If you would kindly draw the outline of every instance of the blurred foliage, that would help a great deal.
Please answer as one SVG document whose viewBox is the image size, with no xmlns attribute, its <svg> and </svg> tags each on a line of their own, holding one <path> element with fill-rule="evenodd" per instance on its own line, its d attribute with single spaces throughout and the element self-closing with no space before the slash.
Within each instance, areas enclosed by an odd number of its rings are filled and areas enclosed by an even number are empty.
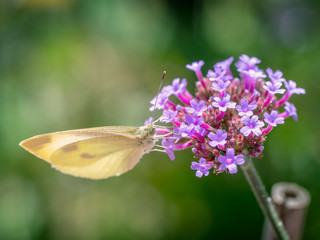
<svg viewBox="0 0 320 240">
<path fill-rule="evenodd" d="M 166 84 L 176 77 L 188 77 L 189 91 L 193 91 L 194 75 L 183 67 L 188 63 L 202 59 L 206 62 L 205 71 L 218 61 L 244 53 L 262 59 L 261 68 L 282 69 L 286 78 L 295 80 L 299 86 L 306 88 L 307 94 L 292 99 L 298 110 L 299 122 L 288 119 L 285 125 L 277 127 L 270 135 L 265 147 L 264 159 L 256 159 L 256 165 L 268 189 L 276 182 L 287 181 L 298 183 L 310 191 L 312 199 L 307 218 L 304 235 L 304 239 L 320 239 L 320 208 L 319 125 L 320 109 L 318 105 L 320 93 L 319 81 L 320 71 L 320 5 L 318 1 L 288 0 L 284 1 L 266 0 L 260 1 L 240 0 L 217 1 L 121 0 L 97 1 L 73 0 L 1 0 L 0 5 L 0 149 L 0 239 L 216 239 L 258 239 L 261 235 L 264 218 L 241 172 L 235 175 L 221 174 L 198 179 L 190 169 L 192 155 L 190 151 L 179 152 L 174 162 L 162 153 L 152 153 L 145 156 L 134 170 L 122 176 L 100 181 L 92 181 L 70 177 L 53 170 L 48 164 L 23 151 L 18 145 L 21 140 L 38 134 L 62 130 L 109 125 L 140 125 L 152 114 L 148 110 L 150 101 L 156 93 L 163 70 L 167 71 Z"/>
</svg>

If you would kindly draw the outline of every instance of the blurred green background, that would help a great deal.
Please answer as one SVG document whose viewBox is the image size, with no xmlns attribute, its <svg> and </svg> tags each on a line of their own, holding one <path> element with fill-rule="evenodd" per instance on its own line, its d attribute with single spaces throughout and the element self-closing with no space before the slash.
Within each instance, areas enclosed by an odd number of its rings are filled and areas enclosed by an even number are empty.
<svg viewBox="0 0 320 240">
<path fill-rule="evenodd" d="M 177 152 L 175 161 L 171 161 L 166 155 L 154 152 L 145 156 L 135 169 L 122 176 L 100 181 L 94 181 L 70 177 L 52 169 L 50 165 L 28 153 L 18 146 L 19 141 L 38 134 L 63 130 L 110 125 L 128 125 L 139 126 L 151 115 L 149 102 L 156 94 L 163 70 L 167 70 L 166 85 L 175 77 L 187 77 L 190 92 L 194 91 L 194 74 L 185 68 L 185 64 L 202 59 L 206 62 L 205 72 L 216 62 L 232 56 L 237 58 L 244 53 L 262 60 L 260 67 L 283 70 L 286 79 L 292 79 L 307 91 L 306 95 L 294 95 L 291 100 L 297 107 L 299 119 L 298 124 L 291 118 L 272 132 L 265 145 L 264 159 L 256 159 L 256 166 L 269 191 L 273 184 L 280 181 L 295 182 L 309 190 L 312 198 L 306 221 L 304 239 L 320 239 L 320 185 L 319 148 L 320 86 L 320 1 L 266 0 L 261 1 L 237 0 L 232 1 L 108 0 L 0 0 L 0 195 L 0 239 L 244 239 L 260 239 L 264 218 L 241 171 L 236 175 L 224 174 L 197 179 L 190 167 L 192 156 L 191 151 Z"/>
</svg>

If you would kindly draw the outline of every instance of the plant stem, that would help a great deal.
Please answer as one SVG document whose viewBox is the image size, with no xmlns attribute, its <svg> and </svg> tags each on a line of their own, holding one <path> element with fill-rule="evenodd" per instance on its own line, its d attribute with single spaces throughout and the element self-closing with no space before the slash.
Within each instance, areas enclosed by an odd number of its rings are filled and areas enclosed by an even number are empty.
<svg viewBox="0 0 320 240">
<path fill-rule="evenodd" d="M 286 240 L 290 239 L 280 218 L 279 217 L 273 204 L 271 199 L 268 194 L 255 168 L 249 155 L 245 154 L 245 164 L 241 165 L 241 167 L 246 177 L 247 181 L 248 181 L 255 196 L 265 216 L 269 220 L 273 227 L 279 239 Z"/>
</svg>

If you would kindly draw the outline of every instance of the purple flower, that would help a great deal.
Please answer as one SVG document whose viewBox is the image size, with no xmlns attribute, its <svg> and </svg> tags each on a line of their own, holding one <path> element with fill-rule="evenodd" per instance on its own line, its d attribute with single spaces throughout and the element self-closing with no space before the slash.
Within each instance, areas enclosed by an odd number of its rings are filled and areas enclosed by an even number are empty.
<svg viewBox="0 0 320 240">
<path fill-rule="evenodd" d="M 175 151 L 175 144 L 174 144 L 172 139 L 164 139 L 162 140 L 162 144 L 165 148 L 164 150 L 168 155 L 171 160 L 174 160 L 175 158 L 173 151 L 174 149 Z"/>
<path fill-rule="evenodd" d="M 204 61 L 200 60 L 199 62 L 194 62 L 191 64 L 187 64 L 186 67 L 188 69 L 196 72 L 200 71 L 202 66 L 204 65 Z"/>
<path fill-rule="evenodd" d="M 286 80 L 284 83 L 286 88 L 290 95 L 295 94 L 305 94 L 305 89 L 301 88 L 296 88 L 296 82 L 295 82 L 291 80 L 290 79 L 287 83 Z"/>
<path fill-rule="evenodd" d="M 201 127 L 201 123 L 202 125 L 204 122 L 204 120 L 200 117 L 198 115 L 195 111 L 193 115 L 193 116 L 186 114 L 184 121 L 186 121 L 181 123 L 180 127 L 176 127 L 174 130 L 176 133 L 178 137 L 189 137 L 195 132 L 203 136 L 206 134 L 206 130 Z"/>
<path fill-rule="evenodd" d="M 260 96 L 260 92 L 255 89 L 254 90 L 254 91 L 249 100 L 251 101 L 255 98 Z"/>
<path fill-rule="evenodd" d="M 182 126 L 183 125 L 185 125 L 185 123 L 180 124 L 182 125 L 179 127 L 175 126 L 173 129 L 173 133 L 172 137 L 175 139 L 175 143 L 176 143 L 182 138 L 181 133 L 182 135 L 182 131 L 180 127 Z"/>
<path fill-rule="evenodd" d="M 243 155 L 239 155 L 235 156 L 235 153 L 233 148 L 228 148 L 226 152 L 226 156 L 219 155 L 218 160 L 221 164 L 219 168 L 219 170 L 223 170 L 228 169 L 228 171 L 232 174 L 236 173 L 237 171 L 237 165 L 241 165 L 245 163 L 244 157 Z"/>
<path fill-rule="evenodd" d="M 203 129 L 200 125 L 204 123 L 204 121 L 195 111 L 192 116 L 188 114 L 186 114 L 184 121 L 188 123 L 188 127 L 184 130 L 187 130 L 190 134 L 194 132 L 196 132 L 202 135 L 203 133 Z M 181 129 L 181 126 L 180 127 Z"/>
<path fill-rule="evenodd" d="M 204 175 L 207 176 L 209 175 L 209 168 L 210 170 L 212 166 L 210 164 L 206 163 L 206 159 L 204 158 L 200 158 L 199 163 L 197 162 L 192 162 L 191 168 L 192 170 L 196 170 L 196 176 L 200 178 L 201 177 Z"/>
<path fill-rule="evenodd" d="M 218 129 L 216 133 L 211 132 L 208 134 L 208 138 L 209 137 L 211 141 L 209 143 L 210 146 L 215 147 L 219 145 L 223 145 L 222 146 L 226 144 L 227 142 L 226 140 L 227 136 L 227 132 L 224 130 Z"/>
<path fill-rule="evenodd" d="M 205 136 L 207 134 L 207 130 L 204 128 L 199 126 L 198 130 L 197 128 L 197 133 L 202 136 Z"/>
<path fill-rule="evenodd" d="M 292 103 L 286 102 L 285 105 L 284 110 L 285 108 L 285 111 L 289 114 L 287 115 L 292 116 L 295 121 L 297 121 L 297 114 L 296 109 L 294 105 Z"/>
<path fill-rule="evenodd" d="M 182 91 L 186 88 L 187 84 L 187 83 L 186 79 L 182 79 L 180 84 L 180 78 L 175 78 L 172 83 L 172 94 L 178 95 L 176 94 L 182 93 Z"/>
<path fill-rule="evenodd" d="M 227 108 L 235 108 L 236 103 L 234 102 L 229 102 L 230 100 L 230 96 L 231 95 L 227 94 L 223 96 L 221 100 L 219 97 L 215 97 L 213 98 L 214 102 L 212 102 L 212 106 L 219 108 L 220 111 L 226 112 Z"/>
<path fill-rule="evenodd" d="M 237 67 L 237 71 L 240 72 L 242 72 L 244 70 L 248 70 L 252 69 L 255 70 L 259 68 L 255 65 L 258 64 L 261 62 L 258 58 L 254 57 L 251 57 L 251 58 L 245 54 L 244 54 L 239 57 L 240 61 L 239 61 L 234 65 Z"/>
<path fill-rule="evenodd" d="M 274 73 L 271 68 L 267 68 L 266 71 L 272 83 L 273 82 L 284 82 L 285 80 L 286 79 L 282 78 L 283 74 L 280 70 L 276 70 Z"/>
<path fill-rule="evenodd" d="M 176 132 L 177 136 L 182 137 L 190 137 L 192 135 L 194 127 L 194 125 L 188 125 L 183 122 L 184 123 L 181 123 L 180 127 L 175 127 L 174 131 Z"/>
<path fill-rule="evenodd" d="M 281 94 L 283 94 L 285 91 L 285 89 L 281 89 L 279 88 L 283 85 L 282 84 L 281 82 L 266 82 L 264 86 L 262 87 L 267 90 L 268 90 L 270 94 L 274 95 L 278 93 Z"/>
<path fill-rule="evenodd" d="M 244 98 L 245 99 L 241 99 L 240 102 L 241 105 L 238 105 L 235 107 L 239 113 L 237 114 L 240 116 L 247 116 L 249 117 L 253 115 L 252 109 L 253 111 L 256 107 L 257 108 L 256 102 L 254 101 L 249 104 L 248 105 L 248 100 Z"/>
<path fill-rule="evenodd" d="M 266 113 L 264 113 L 264 117 L 265 117 L 264 121 L 269 124 L 273 127 L 277 126 L 277 124 L 283 124 L 284 122 L 284 118 L 282 117 L 278 117 L 278 112 L 276 110 L 272 110 L 270 114 L 269 115 L 266 111 Z"/>
<path fill-rule="evenodd" d="M 173 93 L 173 86 L 171 85 L 166 85 L 168 86 L 164 86 L 161 91 L 161 94 L 166 95 L 168 97 L 170 97 Z M 174 83 L 174 80 L 173 81 Z"/>
<path fill-rule="evenodd" d="M 296 88 L 296 83 L 294 81 L 290 80 L 289 81 L 289 82 L 284 81 L 285 85 L 286 89 L 287 87 L 287 92 L 276 104 L 277 107 L 281 106 L 290 98 L 292 94 L 305 94 L 305 89 L 301 88 Z"/>
<path fill-rule="evenodd" d="M 164 126 L 160 126 L 151 119 L 147 120 L 144 124 L 156 124 L 156 138 L 162 140 L 162 145 L 156 145 L 159 149 L 155 149 L 166 153 L 173 161 L 175 151 L 191 148 L 196 160 L 190 165 L 197 177 L 207 176 L 212 168 L 214 173 L 225 172 L 236 173 L 238 165 L 245 163 L 244 150 L 251 156 L 262 157 L 263 146 L 266 140 L 266 136 L 279 124 L 283 124 L 285 119 L 291 116 L 297 121 L 297 113 L 293 104 L 288 103 L 292 94 L 305 94 L 305 90 L 297 87 L 293 80 L 285 81 L 282 72 L 278 70 L 274 71 L 270 68 L 263 70 L 259 69 L 260 59 L 243 54 L 235 65 L 239 71 L 238 76 L 233 76 L 230 70 L 233 57 L 217 63 L 209 70 L 206 79 L 202 74 L 203 61 L 194 62 L 185 66 L 196 73 L 195 94 L 190 94 L 186 87 L 187 83 L 186 79 L 173 78 L 172 84 L 164 87 L 155 99 L 151 100 L 152 105 L 151 110 L 161 109 L 162 115 L 159 120 Z M 283 104 L 285 110 L 279 111 Z M 176 99 L 171 101 L 172 94 Z"/>
<path fill-rule="evenodd" d="M 234 58 L 232 57 L 229 58 L 223 61 L 219 62 L 215 64 L 215 68 L 216 66 L 220 66 L 226 73 L 226 74 L 231 75 L 231 73 L 229 69 L 232 62 L 233 62 Z"/>
<path fill-rule="evenodd" d="M 251 132 L 258 136 L 262 133 L 260 128 L 264 126 L 265 125 L 262 120 L 261 122 L 258 118 L 258 116 L 254 115 L 250 118 L 252 119 L 248 118 L 250 117 L 244 116 L 241 118 L 241 122 L 246 125 L 240 129 L 240 131 L 243 135 L 247 137 Z"/>
<path fill-rule="evenodd" d="M 229 85 L 230 83 L 230 81 L 223 82 L 225 81 L 222 80 L 218 80 L 217 82 L 213 82 L 211 88 L 216 91 L 223 92 L 224 92 Z"/>
<path fill-rule="evenodd" d="M 177 114 L 177 111 L 167 110 L 166 109 L 163 113 L 163 115 L 160 119 L 160 122 L 165 122 L 167 123 L 172 122 Z"/>
<path fill-rule="evenodd" d="M 266 76 L 262 70 L 256 69 L 250 69 L 248 70 L 243 70 L 242 73 L 247 75 L 248 76 L 252 79 L 256 79 L 255 80 L 259 78 L 263 78 L 262 79 L 266 78 Z"/>
<path fill-rule="evenodd" d="M 232 80 L 232 74 L 230 70 L 230 64 L 232 63 L 233 59 L 233 57 L 231 57 L 221 62 L 216 63 L 214 66 L 214 70 L 215 71 L 209 70 L 207 74 L 207 78 L 211 81 L 217 81 L 221 80 L 224 82 L 226 82 Z"/>
<path fill-rule="evenodd" d="M 150 103 L 153 105 L 153 106 L 148 110 L 153 111 L 156 109 L 163 109 L 165 104 L 168 99 L 173 93 L 173 86 L 169 85 L 163 87 L 160 93 L 152 99 Z M 176 80 L 173 80 L 173 84 L 175 81 Z M 185 84 L 186 86 L 186 81 Z M 156 103 L 156 107 L 155 105 Z"/>
<path fill-rule="evenodd" d="M 152 123 L 153 123 L 154 119 L 153 117 L 149 117 L 146 121 L 145 119 L 144 126 L 149 125 Z"/>
<path fill-rule="evenodd" d="M 201 83 L 204 88 L 206 84 L 205 83 L 203 80 L 202 71 L 201 73 L 201 68 L 204 64 L 204 61 L 200 60 L 199 62 L 193 62 L 191 65 L 189 64 L 186 65 L 186 68 L 191 70 L 194 71 L 198 79 Z"/>
<path fill-rule="evenodd" d="M 160 92 L 155 98 L 150 101 L 152 102 L 150 102 L 153 106 L 149 108 L 150 111 L 154 111 L 156 109 L 163 109 L 166 102 L 167 102 L 168 98 L 168 94 L 166 93 L 164 93 Z"/>
<path fill-rule="evenodd" d="M 204 121 L 201 117 L 198 117 L 200 116 L 196 113 L 195 112 L 192 116 L 188 114 L 186 114 L 184 121 L 188 123 L 190 126 L 190 124 L 199 125 L 205 122 Z"/>
<path fill-rule="evenodd" d="M 199 104 L 196 99 L 192 99 L 190 102 L 191 107 L 185 107 L 185 108 L 189 114 L 190 112 L 191 114 L 195 112 L 199 115 L 201 115 L 206 109 L 207 111 L 207 106 L 205 105 L 205 101 L 201 100 L 200 99 Z"/>
<path fill-rule="evenodd" d="M 226 72 L 225 71 L 221 66 L 216 66 L 215 64 L 214 69 L 214 71 L 210 70 L 208 70 L 207 77 L 210 81 L 214 81 L 223 80 L 223 78 Z"/>
</svg>

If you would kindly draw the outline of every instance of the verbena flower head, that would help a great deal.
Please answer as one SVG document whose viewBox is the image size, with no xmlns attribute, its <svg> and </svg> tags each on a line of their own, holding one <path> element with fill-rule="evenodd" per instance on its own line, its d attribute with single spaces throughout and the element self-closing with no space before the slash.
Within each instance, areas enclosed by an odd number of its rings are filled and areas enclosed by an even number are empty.
<svg viewBox="0 0 320 240">
<path fill-rule="evenodd" d="M 235 63 L 239 76 L 232 75 L 230 68 L 233 58 L 229 58 L 214 65 L 204 77 L 201 70 L 205 62 L 201 61 L 186 65 L 187 68 L 195 72 L 197 78 L 195 96 L 191 95 L 186 88 L 187 80 L 177 78 L 173 80 L 172 84 L 164 87 L 157 97 L 151 101 L 152 106 L 150 110 L 160 109 L 162 113 L 160 120 L 166 126 L 156 126 L 156 135 L 162 142 L 163 151 L 173 160 L 175 151 L 191 148 L 195 158 L 200 160 L 192 162 L 191 169 L 196 171 L 196 177 L 208 176 L 210 170 L 215 173 L 228 172 L 232 174 L 237 172 L 237 166 L 245 163 L 244 155 L 249 154 L 255 157 L 262 157 L 263 147 L 266 137 L 274 127 L 284 123 L 285 119 L 291 116 L 297 121 L 297 114 L 295 106 L 287 101 L 294 94 L 304 94 L 306 90 L 296 87 L 296 83 L 291 80 L 287 82 L 283 77 L 283 73 L 277 69 L 274 73 L 269 67 L 265 72 L 258 67 L 260 60 L 255 57 L 250 57 L 244 54 L 240 56 L 239 61 Z"/>
</svg>

